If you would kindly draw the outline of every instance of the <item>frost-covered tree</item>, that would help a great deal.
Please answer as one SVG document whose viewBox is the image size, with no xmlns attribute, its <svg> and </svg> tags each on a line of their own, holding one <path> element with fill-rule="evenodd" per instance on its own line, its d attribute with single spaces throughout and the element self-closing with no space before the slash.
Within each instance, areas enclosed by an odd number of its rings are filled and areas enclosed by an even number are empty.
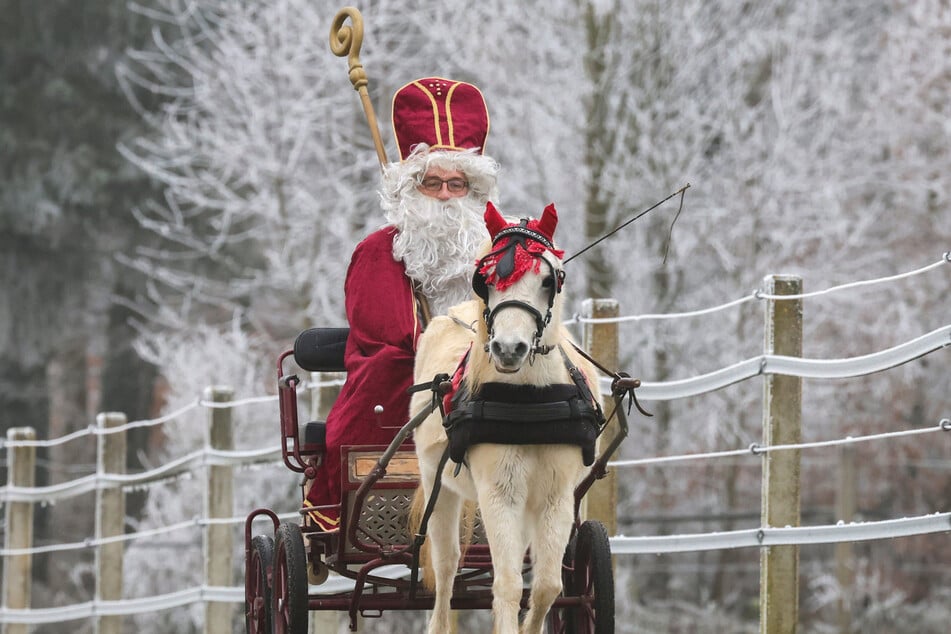
<svg viewBox="0 0 951 634">
<path fill-rule="evenodd" d="M 372 170 L 371 157 L 355 145 L 351 109 L 341 108 L 340 84 L 330 81 L 326 48 L 327 14 L 312 2 L 253 3 L 168 1 L 146 10 L 155 19 L 154 49 L 130 52 L 128 63 L 118 69 L 132 99 L 143 90 L 167 97 L 160 112 L 143 112 L 157 132 L 122 145 L 122 151 L 131 161 L 167 185 L 165 204 L 134 210 L 141 223 L 167 240 L 161 249 L 139 249 L 127 262 L 151 276 L 147 299 L 159 310 L 153 318 L 165 328 L 183 330 L 199 320 L 226 322 L 236 313 L 256 332 L 282 337 L 303 323 L 302 316 L 332 313 L 340 303 L 333 297 L 341 280 L 340 271 L 318 264 L 343 259 L 352 230 L 365 221 L 372 193 L 358 186 Z"/>
<path fill-rule="evenodd" d="M 607 46 L 615 64 L 616 107 L 609 114 L 618 138 L 599 190 L 612 198 L 607 207 L 619 213 L 633 200 L 642 206 L 685 181 L 692 184 L 665 261 L 666 237 L 672 214 L 657 213 L 602 250 L 606 259 L 617 264 L 611 286 L 627 312 L 660 313 L 713 306 L 750 293 L 767 273 L 788 272 L 803 276 L 806 291 L 907 270 L 937 260 L 948 244 L 948 229 L 939 220 L 944 187 L 934 178 L 948 158 L 943 146 L 933 143 L 945 106 L 922 96 L 947 93 L 946 63 L 939 59 L 948 35 L 936 5 L 918 10 L 893 3 L 675 3 L 632 2 L 617 6 L 608 25 L 619 33 Z M 912 338 L 946 322 L 946 277 L 936 275 L 878 291 L 805 302 L 806 356 L 831 358 L 868 353 Z M 748 305 L 699 319 L 644 321 L 624 327 L 627 360 L 638 374 L 661 380 L 707 372 L 761 352 L 761 305 Z M 902 405 L 934 424 L 948 404 L 926 367 L 914 365 L 868 381 L 805 384 L 806 439 L 893 429 L 910 418 L 891 406 L 888 394 L 908 394 Z M 640 427 L 644 444 L 625 448 L 639 455 L 744 446 L 759 437 L 759 393 L 753 382 L 694 399 L 653 405 L 659 418 Z M 628 512 L 673 513 L 696 509 L 756 509 L 759 474 L 750 469 L 651 469 L 646 482 L 630 488 Z M 826 466 L 804 472 L 805 503 L 831 499 Z M 880 478 L 870 490 L 889 491 L 893 482 Z M 721 584 L 715 579 L 707 586 L 719 602 Z"/>
<path fill-rule="evenodd" d="M 771 273 L 799 273 L 807 291 L 908 270 L 934 261 L 949 248 L 946 132 L 950 25 L 942 3 L 890 1 L 720 3 L 589 0 L 389 3 L 379 0 L 362 7 L 366 29 L 362 56 L 389 155 L 395 157 L 387 123 L 390 94 L 405 82 L 430 73 L 473 81 L 485 92 L 492 119 L 487 151 L 502 162 L 501 208 L 511 215 L 532 214 L 554 201 L 563 216 L 561 239 L 569 254 L 689 182 L 684 207 L 670 233 L 677 201 L 667 204 L 569 265 L 571 293 L 618 297 L 624 314 L 682 311 L 712 306 L 749 294 Z M 122 145 L 126 157 L 165 185 L 165 202 L 135 210 L 136 217 L 162 241 L 160 246 L 126 254 L 123 261 L 148 276 L 140 347 L 160 367 L 170 383 L 170 406 L 193 397 L 197 380 L 233 383 L 239 396 L 270 389 L 272 359 L 304 325 L 342 323 L 342 280 L 350 250 L 365 233 L 382 222 L 375 199 L 377 159 L 343 61 L 329 54 L 327 36 L 336 6 L 303 1 L 154 0 L 135 9 L 154 20 L 153 47 L 131 52 L 120 72 L 133 104 L 145 93 L 161 98 L 161 109 L 141 109 L 154 132 Z M 945 324 L 948 311 L 946 275 L 939 272 L 888 287 L 805 301 L 806 356 L 834 358 L 874 352 Z M 762 352 L 762 306 L 754 301 L 700 319 L 642 320 L 622 325 L 622 367 L 650 381 L 684 378 L 728 365 Z M 840 383 L 806 382 L 804 437 L 813 439 L 934 422 L 949 405 L 934 366 L 921 362 L 879 377 Z M 760 385 L 752 381 L 694 399 L 652 404 L 657 422 L 636 419 L 625 457 L 741 447 L 760 437 Z M 710 464 L 623 474 L 624 517 L 703 510 L 707 515 L 758 509 L 759 466 Z M 743 556 L 715 552 L 691 558 L 712 572 L 665 573 L 645 583 L 641 574 L 622 573 L 646 600 L 710 601 L 739 616 L 755 590 L 755 574 L 727 583 Z M 902 511 L 936 510 L 947 503 L 941 488 L 911 478 L 897 482 L 873 473 L 865 495 L 890 501 L 911 489 L 921 492 Z M 826 505 L 832 494 L 826 462 L 804 470 L 805 505 Z M 189 513 L 179 496 L 155 493 L 143 522 Z M 819 615 L 828 570 L 806 569 Z M 886 600 L 898 592 L 885 573 L 862 586 Z M 186 432 L 169 438 L 168 454 L 187 452 L 201 437 Z M 886 447 L 868 450 L 869 463 L 886 465 Z M 910 459 L 935 454 L 908 444 L 899 452 Z M 698 528 L 729 529 L 737 522 L 729 516 Z M 242 443 L 262 442 L 257 431 L 239 436 Z M 276 413 L 263 414 L 276 437 Z M 267 480 L 277 499 L 288 490 Z M 667 530 L 695 528 L 684 522 Z"/>
</svg>

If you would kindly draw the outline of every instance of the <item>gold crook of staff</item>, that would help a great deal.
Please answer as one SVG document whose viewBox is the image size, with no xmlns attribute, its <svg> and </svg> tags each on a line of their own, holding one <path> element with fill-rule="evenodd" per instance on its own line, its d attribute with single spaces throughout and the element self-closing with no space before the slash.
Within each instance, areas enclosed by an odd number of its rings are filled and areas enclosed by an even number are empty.
<svg viewBox="0 0 951 634">
<path fill-rule="evenodd" d="M 377 119 L 367 90 L 368 80 L 367 75 L 359 58 L 359 54 L 363 39 L 363 19 L 359 10 L 353 7 L 343 7 L 336 15 L 331 26 L 330 37 L 330 47 L 333 53 L 340 57 L 348 56 L 349 72 L 349 78 L 355 90 L 359 93 L 364 110 L 381 166 L 385 166 L 387 162 L 384 145 L 378 127 Z M 347 18 L 351 19 L 353 27 L 343 25 Z"/>
</svg>

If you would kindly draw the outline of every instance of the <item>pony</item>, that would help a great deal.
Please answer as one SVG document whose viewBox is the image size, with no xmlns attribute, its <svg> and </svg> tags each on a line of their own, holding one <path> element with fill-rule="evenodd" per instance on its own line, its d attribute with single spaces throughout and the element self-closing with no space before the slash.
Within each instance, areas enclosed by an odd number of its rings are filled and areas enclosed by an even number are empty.
<svg viewBox="0 0 951 634">
<path fill-rule="evenodd" d="M 434 486 L 441 477 L 440 488 L 429 517 L 426 547 L 420 555 L 425 585 L 436 592 L 428 633 L 441 634 L 450 631 L 450 605 L 454 578 L 461 561 L 460 531 L 464 508 L 476 501 L 489 547 L 493 571 L 492 612 L 496 634 L 541 634 L 546 615 L 562 589 L 562 561 L 575 518 L 574 490 L 593 460 L 597 435 L 601 424 L 600 394 L 592 365 L 578 353 L 562 323 L 563 253 L 551 242 L 558 220 L 554 205 L 547 206 L 539 220 L 506 221 L 490 201 L 484 216 L 491 243 L 478 263 L 473 277 L 474 299 L 451 308 L 448 315 L 434 318 L 418 341 L 414 373 L 417 384 L 443 373 L 452 375 L 453 393 L 444 397 L 445 419 L 438 408 L 413 432 L 420 476 L 410 520 L 412 535 L 420 529 L 422 507 L 429 505 Z M 532 574 L 528 610 L 519 630 L 519 614 L 523 591 L 522 571 L 527 551 L 530 555 Z M 411 412 L 420 411 L 433 399 L 432 394 L 418 392 L 411 399 Z"/>
</svg>

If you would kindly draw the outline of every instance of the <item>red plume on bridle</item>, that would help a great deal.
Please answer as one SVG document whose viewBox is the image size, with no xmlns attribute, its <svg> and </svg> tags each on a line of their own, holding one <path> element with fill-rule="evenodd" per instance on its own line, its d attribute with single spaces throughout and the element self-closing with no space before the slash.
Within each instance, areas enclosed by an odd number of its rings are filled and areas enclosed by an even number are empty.
<svg viewBox="0 0 951 634">
<path fill-rule="evenodd" d="M 558 223 L 557 211 L 552 203 L 546 206 L 540 219 L 523 219 L 518 223 L 509 223 L 491 202 L 487 202 L 484 218 L 486 226 L 493 243 L 493 250 L 478 263 L 478 272 L 484 277 L 486 284 L 493 285 L 499 290 L 503 290 L 517 281 L 531 268 L 537 273 L 540 266 L 539 255 L 547 250 L 551 252 L 559 259 L 563 258 L 564 252 L 553 247 L 553 235 Z"/>
</svg>

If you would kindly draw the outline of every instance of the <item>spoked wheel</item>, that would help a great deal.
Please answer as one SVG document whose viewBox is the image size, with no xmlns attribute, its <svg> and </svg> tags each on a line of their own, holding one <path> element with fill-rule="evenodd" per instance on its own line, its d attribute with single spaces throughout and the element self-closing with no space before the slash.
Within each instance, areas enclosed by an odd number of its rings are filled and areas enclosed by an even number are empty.
<svg viewBox="0 0 951 634">
<path fill-rule="evenodd" d="M 298 524 L 283 522 L 278 526 L 274 560 L 272 616 L 273 622 L 273 633 L 278 634 L 307 634 L 308 624 L 308 590 L 306 556 L 301 532 Z"/>
<path fill-rule="evenodd" d="M 549 621 L 552 631 L 567 634 L 614 634 L 614 583 L 609 541 L 606 530 L 600 522 L 590 520 L 583 523 L 566 551 L 565 581 L 564 595 L 568 597 L 580 597 L 583 605 L 566 607 L 551 613 Z"/>
<path fill-rule="evenodd" d="M 245 581 L 246 587 L 246 599 L 245 606 L 247 634 L 271 634 L 272 629 L 271 616 L 271 607 L 272 595 L 269 577 L 273 560 L 274 544 L 273 540 L 270 536 L 259 535 L 252 538 L 251 547 L 249 572 Z"/>
</svg>

